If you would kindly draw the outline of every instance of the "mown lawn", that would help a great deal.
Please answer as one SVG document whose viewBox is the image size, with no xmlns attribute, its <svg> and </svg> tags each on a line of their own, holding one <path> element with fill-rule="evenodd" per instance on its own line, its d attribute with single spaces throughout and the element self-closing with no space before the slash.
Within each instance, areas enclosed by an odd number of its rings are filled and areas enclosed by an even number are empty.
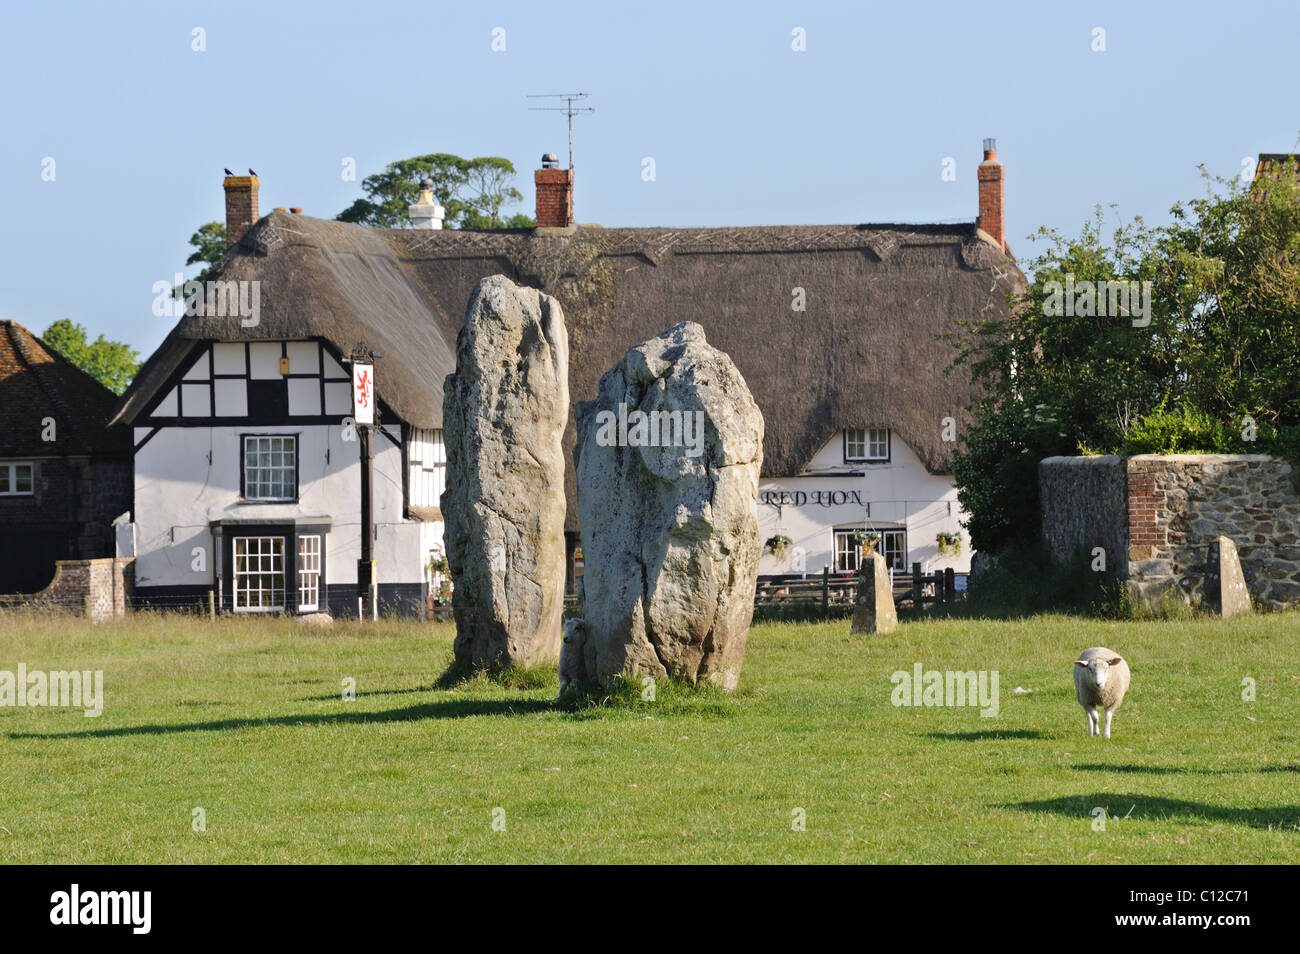
<svg viewBox="0 0 1300 954">
<path fill-rule="evenodd" d="M 451 656 L 452 627 L 390 622 L 313 631 L 279 619 L 203 619 L 142 615 L 110 626 L 0 614 L 0 669 L 103 669 L 106 700 L 99 719 L 68 709 L 0 708 L 0 860 L 8 862 L 1159 862 L 1300 862 L 1300 613 L 1221 621 L 1114 623 L 1058 616 L 1016 622 L 947 620 L 904 624 L 889 637 L 848 637 L 848 623 L 756 625 L 737 695 L 660 687 L 654 702 L 627 701 L 574 711 L 556 710 L 554 674 L 532 689 L 509 688 L 480 679 L 448 690 L 435 687 Z M 889 674 L 918 662 L 928 669 L 999 670 L 1000 714 L 984 719 L 977 708 L 895 708 Z M 1129 658 L 1134 682 L 1110 740 L 1090 739 L 1073 693 L 1070 662 L 1081 649 L 1099 643 Z M 1242 701 L 1243 678 L 1256 680 L 1257 701 Z M 1112 815 L 1103 832 L 1093 830 L 1096 806 Z M 342 700 L 342 680 L 356 679 L 356 701 Z M 206 813 L 206 832 L 192 828 L 195 807 Z M 800 808 L 807 830 L 793 829 Z"/>
</svg>

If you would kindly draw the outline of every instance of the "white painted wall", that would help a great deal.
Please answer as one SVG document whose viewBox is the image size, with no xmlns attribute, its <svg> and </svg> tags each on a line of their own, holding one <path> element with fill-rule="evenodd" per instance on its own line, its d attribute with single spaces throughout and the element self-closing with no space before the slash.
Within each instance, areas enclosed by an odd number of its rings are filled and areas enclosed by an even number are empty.
<svg viewBox="0 0 1300 954">
<path fill-rule="evenodd" d="M 802 547 L 808 576 L 820 576 L 824 565 L 830 564 L 834 573 L 834 529 L 863 526 L 869 529 L 907 529 L 907 565 L 920 560 L 924 573 L 951 567 L 957 572 L 969 572 L 971 554 L 967 537 L 959 522 L 966 516 L 959 506 L 952 477 L 930 474 L 915 453 L 895 434 L 891 434 L 891 461 L 887 463 L 844 463 L 842 437 L 838 432 L 817 454 L 801 476 L 760 480 L 758 509 L 761 539 L 784 533 L 793 541 L 783 560 L 779 561 L 764 549 L 759 566 L 760 575 L 793 573 L 794 549 Z M 814 501 L 814 494 L 836 491 L 856 491 L 864 504 L 870 504 L 870 519 L 856 501 L 823 505 Z M 962 554 L 940 556 L 935 536 L 939 532 L 962 532 Z M 803 492 L 806 499 L 802 506 L 787 504 L 780 507 L 763 503 L 765 492 Z M 865 472 L 865 476 L 823 476 L 831 472 Z"/>
<path fill-rule="evenodd" d="M 345 429 L 337 424 L 300 425 L 289 422 L 276 426 L 161 428 L 135 456 L 135 502 L 136 584 L 142 586 L 213 584 L 216 562 L 209 525 L 212 520 L 241 518 L 282 519 L 328 517 L 331 527 L 326 540 L 327 583 L 356 583 L 356 561 L 360 556 L 360 490 L 359 441 L 344 441 Z M 381 583 L 417 583 L 423 581 L 427 533 L 422 523 L 402 519 L 402 453 L 394 443 L 378 433 L 374 438 L 373 517 L 377 532 L 374 551 Z M 295 503 L 243 503 L 240 498 L 240 438 L 242 434 L 299 434 L 299 501 Z M 192 570 L 195 546 L 206 549 L 204 572 Z M 393 425 L 385 429 L 400 440 L 400 429 Z M 137 443 L 149 429 L 136 428 Z"/>
</svg>

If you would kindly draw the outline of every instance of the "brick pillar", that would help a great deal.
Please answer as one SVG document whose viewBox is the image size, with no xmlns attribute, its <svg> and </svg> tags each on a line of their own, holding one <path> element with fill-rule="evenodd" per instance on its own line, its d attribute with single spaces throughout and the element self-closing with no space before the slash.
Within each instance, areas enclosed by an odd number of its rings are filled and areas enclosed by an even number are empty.
<svg viewBox="0 0 1300 954">
<path fill-rule="evenodd" d="M 574 221 L 573 206 L 574 169 L 543 168 L 535 171 L 536 203 L 536 226 L 540 228 L 560 228 L 572 225 Z"/>
<path fill-rule="evenodd" d="M 1138 561 L 1155 558 L 1157 550 L 1167 547 L 1167 528 L 1159 525 L 1157 518 L 1157 511 L 1164 508 L 1164 491 L 1157 490 L 1155 474 L 1148 462 L 1128 460 L 1127 489 L 1129 536 L 1129 561 Z"/>
<path fill-rule="evenodd" d="M 997 160 L 996 141 L 988 138 L 984 145 L 984 160 L 977 170 L 979 206 L 978 228 L 986 233 L 998 243 L 1005 254 L 1006 248 L 1004 206 L 1004 166 Z"/>
<path fill-rule="evenodd" d="M 226 208 L 226 247 L 229 248 L 237 242 L 248 228 L 259 219 L 258 202 L 259 179 L 254 176 L 229 176 L 223 180 Z"/>
</svg>

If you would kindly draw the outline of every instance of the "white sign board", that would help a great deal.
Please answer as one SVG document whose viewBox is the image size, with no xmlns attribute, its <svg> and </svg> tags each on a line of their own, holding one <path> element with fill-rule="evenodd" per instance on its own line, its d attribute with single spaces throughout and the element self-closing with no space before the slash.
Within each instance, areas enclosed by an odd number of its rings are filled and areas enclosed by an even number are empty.
<svg viewBox="0 0 1300 954">
<path fill-rule="evenodd" d="M 370 364 L 352 363 L 352 386 L 355 423 L 359 425 L 373 425 L 375 393 L 374 388 L 374 366 Z"/>
</svg>

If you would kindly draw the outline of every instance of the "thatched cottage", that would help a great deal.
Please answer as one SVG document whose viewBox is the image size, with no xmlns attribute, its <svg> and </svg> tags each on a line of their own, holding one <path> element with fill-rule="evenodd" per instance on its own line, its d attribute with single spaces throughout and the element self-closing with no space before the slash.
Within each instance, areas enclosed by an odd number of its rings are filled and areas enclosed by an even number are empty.
<svg viewBox="0 0 1300 954">
<path fill-rule="evenodd" d="M 762 575 L 857 569 L 857 529 L 874 530 L 892 564 L 968 567 L 969 553 L 940 555 L 935 535 L 961 529 L 949 463 L 974 393 L 964 373 L 944 374 L 955 352 L 939 338 L 958 329 L 957 322 L 1005 312 L 1007 293 L 1024 285 L 1004 236 L 1002 168 L 989 141 L 980 167 L 979 220 L 961 223 L 709 228 L 605 228 L 572 223 L 574 171 L 546 167 L 536 172 L 538 228 L 500 231 L 443 230 L 428 195 L 411 210 L 416 229 L 379 230 L 278 211 L 258 219 L 255 178 L 227 179 L 228 232 L 234 245 L 212 276 L 230 292 L 226 314 L 183 317 L 143 368 L 114 417 L 134 429 L 136 593 L 219 588 L 222 606 L 239 610 L 328 607 L 355 612 L 360 537 L 358 444 L 346 441 L 349 378 L 342 359 L 360 341 L 383 356 L 375 367 L 384 437 L 375 444 L 374 519 L 381 602 L 411 604 L 426 586 L 428 558 L 441 552 L 441 394 L 469 293 L 480 278 L 498 273 L 558 297 L 570 328 L 572 400 L 594 398 L 598 380 L 630 347 L 683 320 L 695 320 L 740 369 L 767 421 L 759 505 L 762 534 L 792 541 L 779 555 L 764 553 Z M 581 572 L 573 470 L 568 479 L 571 572 Z M 204 564 L 193 556 L 205 547 L 216 556 Z M 242 307 L 257 300 L 256 320 Z"/>
</svg>

